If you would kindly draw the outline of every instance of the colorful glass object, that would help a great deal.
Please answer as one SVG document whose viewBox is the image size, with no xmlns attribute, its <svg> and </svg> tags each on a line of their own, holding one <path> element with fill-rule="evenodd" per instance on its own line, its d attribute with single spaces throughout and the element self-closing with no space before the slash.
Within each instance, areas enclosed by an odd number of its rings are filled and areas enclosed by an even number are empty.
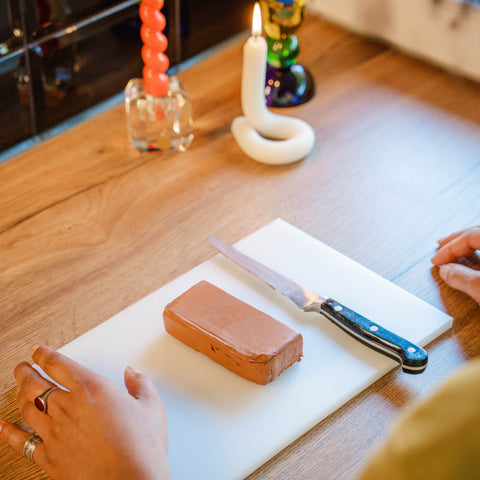
<svg viewBox="0 0 480 480">
<path fill-rule="evenodd" d="M 156 150 L 164 151 L 173 149 L 181 151 L 185 151 L 190 145 L 193 139 L 192 126 L 192 113 L 191 102 L 185 89 L 174 76 L 170 77 L 166 73 L 169 67 L 169 60 L 165 53 L 169 42 L 163 32 L 166 25 L 165 17 L 160 11 L 164 4 L 164 0 L 142 0 L 139 11 L 142 22 L 140 33 L 143 44 L 141 53 L 144 64 L 142 79 L 131 79 L 125 89 L 125 102 L 127 118 L 127 126 L 130 139 L 134 147 L 141 152 Z"/>
<path fill-rule="evenodd" d="M 314 83 L 311 74 L 301 65 L 296 62 L 299 52 L 299 42 L 295 32 L 303 21 L 306 0 L 260 0 L 263 26 L 267 36 L 268 51 L 267 56 L 267 68 L 265 93 L 268 106 L 279 107 L 288 107 L 298 105 L 306 102 L 314 95 Z"/>
</svg>

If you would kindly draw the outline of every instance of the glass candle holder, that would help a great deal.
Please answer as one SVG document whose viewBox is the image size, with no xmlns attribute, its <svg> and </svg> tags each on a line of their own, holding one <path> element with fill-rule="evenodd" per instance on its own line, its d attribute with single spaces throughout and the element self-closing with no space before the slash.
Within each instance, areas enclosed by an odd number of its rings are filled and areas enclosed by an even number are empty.
<svg viewBox="0 0 480 480">
<path fill-rule="evenodd" d="M 137 78 L 129 81 L 124 91 L 128 134 L 132 144 L 139 152 L 154 151 L 166 151 L 171 150 L 186 151 L 193 140 L 192 125 L 192 106 L 186 90 L 176 78 L 171 76 L 167 95 L 156 97 L 145 93 L 143 79 Z"/>
<path fill-rule="evenodd" d="M 306 0 L 260 0 L 263 27 L 267 35 L 267 42 L 268 48 L 265 93 L 268 106 L 279 107 L 290 107 L 307 102 L 314 95 L 314 83 L 311 74 L 301 65 L 296 62 L 299 52 L 299 42 L 295 33 L 303 21 Z"/>
</svg>

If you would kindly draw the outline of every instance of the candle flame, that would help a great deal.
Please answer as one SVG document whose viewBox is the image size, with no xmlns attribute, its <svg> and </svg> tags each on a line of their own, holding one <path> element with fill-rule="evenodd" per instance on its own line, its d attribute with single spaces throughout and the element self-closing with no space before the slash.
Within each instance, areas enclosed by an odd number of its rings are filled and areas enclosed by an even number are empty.
<svg viewBox="0 0 480 480">
<path fill-rule="evenodd" d="M 252 28 L 252 34 L 253 36 L 257 36 L 261 35 L 262 31 L 262 24 L 260 8 L 259 3 L 255 3 L 253 15 Z"/>
</svg>

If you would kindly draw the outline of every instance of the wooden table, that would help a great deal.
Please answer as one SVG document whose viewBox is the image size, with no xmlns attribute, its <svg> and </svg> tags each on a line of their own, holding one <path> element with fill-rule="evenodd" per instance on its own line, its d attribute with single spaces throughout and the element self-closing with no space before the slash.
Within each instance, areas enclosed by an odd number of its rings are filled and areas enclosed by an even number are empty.
<svg viewBox="0 0 480 480">
<path fill-rule="evenodd" d="M 209 233 L 233 243 L 279 216 L 454 317 L 453 329 L 428 346 L 431 361 L 425 374 L 411 377 L 395 369 L 277 455 L 248 479 L 354 479 L 373 443 L 384 436 L 391 421 L 408 402 L 429 391 L 455 369 L 480 353 L 480 307 L 466 296 L 443 285 L 430 262 L 438 237 L 480 222 L 480 86 L 320 20 L 309 17 L 299 32 L 302 63 L 310 69 L 316 81 L 315 99 L 288 112 L 309 122 L 316 131 L 316 147 L 307 159 L 291 166 L 268 166 L 254 162 L 242 153 L 229 133 L 232 119 L 240 114 L 241 40 L 180 74 L 193 99 L 196 139 L 188 152 L 138 154 L 127 141 L 123 106 L 118 106 L 46 142 L 0 166 L 0 325 L 0 415 L 19 423 L 12 370 L 15 362 L 28 358 L 29 346 L 43 342 L 57 349 L 213 255 L 206 238 Z M 0 445 L 0 478 L 5 480 L 42 479 L 44 475 L 18 453 Z"/>
</svg>

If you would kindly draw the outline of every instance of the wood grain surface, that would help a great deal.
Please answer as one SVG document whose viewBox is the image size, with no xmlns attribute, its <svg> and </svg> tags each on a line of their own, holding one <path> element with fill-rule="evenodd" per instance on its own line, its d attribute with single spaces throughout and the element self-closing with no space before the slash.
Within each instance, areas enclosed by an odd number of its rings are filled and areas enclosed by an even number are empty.
<svg viewBox="0 0 480 480">
<path fill-rule="evenodd" d="M 269 166 L 254 162 L 241 152 L 230 133 L 231 120 L 241 114 L 240 97 L 242 38 L 179 74 L 190 93 L 194 105 L 195 139 L 188 153 L 137 153 L 128 141 L 122 104 L 0 165 L 0 416 L 21 424 L 15 397 L 13 365 L 28 357 L 29 346 L 40 343 L 58 348 L 215 254 L 206 239 L 209 234 L 233 243 L 279 216 L 454 317 L 453 329 L 428 346 L 430 361 L 426 373 L 410 377 L 395 369 L 277 455 L 247 479 L 354 479 L 374 444 L 387 434 L 389 424 L 406 404 L 429 392 L 459 366 L 480 354 L 480 308 L 470 298 L 445 286 L 430 262 L 438 237 L 480 222 L 480 86 L 311 16 L 298 32 L 301 44 L 300 61 L 313 73 L 317 94 L 308 104 L 281 112 L 300 117 L 311 124 L 317 136 L 314 149 L 307 159 L 290 166 Z M 38 480 L 47 478 L 37 467 L 6 446 L 0 444 L 0 478 L 4 480 Z"/>
</svg>

